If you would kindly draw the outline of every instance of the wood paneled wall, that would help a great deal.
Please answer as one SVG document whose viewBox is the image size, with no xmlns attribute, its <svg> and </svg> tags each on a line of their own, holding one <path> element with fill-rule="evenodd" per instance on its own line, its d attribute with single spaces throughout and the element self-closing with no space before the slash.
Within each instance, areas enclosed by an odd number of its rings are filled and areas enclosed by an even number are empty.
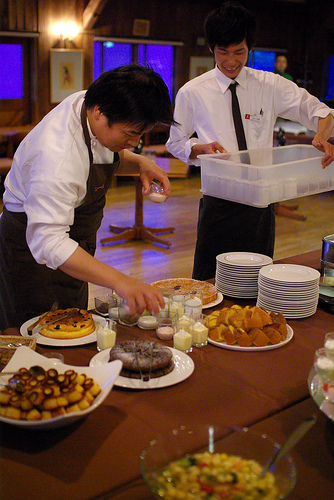
<svg viewBox="0 0 334 500">
<path fill-rule="evenodd" d="M 84 49 L 84 83 L 85 89 L 92 80 L 93 68 L 93 35 L 133 38 L 133 24 L 135 19 L 146 19 L 150 21 L 149 39 L 184 42 L 178 50 L 176 89 L 189 79 L 189 65 L 191 56 L 210 56 L 207 46 L 198 44 L 198 40 L 203 37 L 203 22 L 209 12 L 220 5 L 222 1 L 206 0 L 107 0 L 100 3 L 101 7 L 90 30 L 82 32 L 68 47 Z M 320 98 L 324 96 L 327 57 L 334 52 L 334 0 L 240 0 L 240 2 L 256 14 L 258 27 L 257 46 L 286 50 L 289 61 L 289 71 L 295 78 L 305 82 L 309 91 Z M 83 12 L 88 5 L 92 5 L 95 0 L 0 0 L 0 30 L 14 32 L 38 32 L 39 36 L 31 45 L 32 113 L 32 120 L 35 124 L 54 106 L 50 102 L 50 49 L 60 46 L 59 42 L 51 32 L 51 24 L 61 20 L 74 20 L 82 27 Z"/>
</svg>

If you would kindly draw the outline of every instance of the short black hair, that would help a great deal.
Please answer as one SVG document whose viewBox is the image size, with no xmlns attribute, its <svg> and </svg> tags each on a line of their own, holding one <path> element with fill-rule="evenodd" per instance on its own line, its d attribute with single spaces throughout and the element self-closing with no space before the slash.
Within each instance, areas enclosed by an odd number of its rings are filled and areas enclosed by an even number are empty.
<svg viewBox="0 0 334 500">
<path fill-rule="evenodd" d="M 167 87 L 160 75 L 152 69 L 148 67 L 136 64 L 130 64 L 102 73 L 88 88 L 85 95 L 85 104 L 88 110 L 98 105 L 99 110 L 107 117 L 109 125 L 117 123 L 141 124 L 140 132 L 158 123 L 169 125 L 174 124 L 172 107 Z"/>
<path fill-rule="evenodd" d="M 235 2 L 227 1 L 218 8 L 209 13 L 205 20 L 204 29 L 208 45 L 213 52 L 216 45 L 223 47 L 241 43 L 245 38 L 249 52 L 254 47 L 256 32 L 256 23 L 255 18 L 252 13 L 242 6 Z"/>
</svg>

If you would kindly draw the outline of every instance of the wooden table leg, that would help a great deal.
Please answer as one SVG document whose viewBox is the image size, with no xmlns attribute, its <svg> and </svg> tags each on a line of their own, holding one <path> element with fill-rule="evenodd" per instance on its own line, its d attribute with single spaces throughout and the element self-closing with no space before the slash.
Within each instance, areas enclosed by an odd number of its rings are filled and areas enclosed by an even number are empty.
<svg viewBox="0 0 334 500">
<path fill-rule="evenodd" d="M 135 239 L 146 240 L 169 247 L 173 244 L 172 243 L 155 235 L 160 234 L 172 233 L 175 229 L 174 227 L 158 228 L 145 227 L 143 224 L 143 201 L 142 184 L 139 177 L 135 176 L 134 178 L 135 182 L 135 189 L 136 193 L 135 200 L 135 224 L 131 227 L 122 227 L 111 225 L 109 227 L 110 232 L 119 233 L 110 237 L 101 239 L 101 243 L 104 247 L 105 244 Z"/>
</svg>

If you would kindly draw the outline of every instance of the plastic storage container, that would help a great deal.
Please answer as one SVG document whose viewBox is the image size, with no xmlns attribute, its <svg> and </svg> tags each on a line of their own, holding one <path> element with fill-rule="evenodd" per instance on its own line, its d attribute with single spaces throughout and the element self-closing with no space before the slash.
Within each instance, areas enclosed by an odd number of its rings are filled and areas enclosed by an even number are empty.
<svg viewBox="0 0 334 500">
<path fill-rule="evenodd" d="M 279 147 L 258 149 L 231 153 L 200 155 L 201 165 L 201 190 L 203 194 L 258 207 L 265 207 L 272 203 L 327 191 L 334 189 L 334 163 L 323 169 L 320 161 L 324 155 L 311 145 L 292 145 Z"/>
</svg>

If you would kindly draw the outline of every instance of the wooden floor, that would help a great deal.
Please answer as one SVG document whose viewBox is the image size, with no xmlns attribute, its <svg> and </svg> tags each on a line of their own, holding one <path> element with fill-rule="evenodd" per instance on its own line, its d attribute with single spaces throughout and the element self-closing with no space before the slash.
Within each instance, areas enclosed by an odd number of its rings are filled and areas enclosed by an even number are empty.
<svg viewBox="0 0 334 500">
<path fill-rule="evenodd" d="M 107 197 L 107 203 L 101 227 L 98 233 L 98 241 L 96 257 L 106 263 L 129 275 L 149 283 L 159 279 L 163 279 L 171 277 L 191 277 L 196 234 L 198 207 L 198 202 L 201 196 L 200 189 L 200 178 L 195 168 L 187 179 L 171 179 L 172 194 L 165 204 L 154 204 L 144 198 L 144 226 L 159 227 L 174 226 L 176 231 L 172 234 L 167 234 L 162 237 L 172 242 L 172 246 L 167 248 L 144 241 L 135 240 L 103 247 L 99 239 L 110 236 L 109 225 L 130 226 L 134 225 L 134 207 L 135 193 L 133 179 L 118 179 L 118 185 L 109 189 Z M 296 202 L 300 205 L 296 213 L 304 213 L 307 217 L 306 221 L 299 221 L 279 216 L 276 217 L 276 241 L 274 259 L 278 259 L 321 248 L 322 242 L 322 237 L 334 233 L 334 191 L 301 198 L 287 203 L 292 204 Z M 91 285 L 90 290 L 90 297 L 95 296 L 105 290 Z"/>
<path fill-rule="evenodd" d="M 174 234 L 167 234 L 163 237 L 172 242 L 172 246 L 168 249 L 151 243 L 138 240 L 102 247 L 99 240 L 110 235 L 108 224 L 130 226 L 134 224 L 134 188 L 132 181 L 118 182 L 118 186 L 110 189 L 108 193 L 106 209 L 102 225 L 98 233 L 98 245 L 96 255 L 98 259 L 107 263 L 127 274 L 147 282 L 173 277 L 191 277 L 196 234 L 198 207 L 198 202 L 201 196 L 200 187 L 200 177 L 192 172 L 188 179 L 171 179 L 172 194 L 165 204 L 154 204 L 144 199 L 144 226 L 159 227 L 175 226 Z M 299 221 L 279 216 L 276 217 L 276 239 L 274 259 L 278 259 L 321 248 L 322 242 L 322 237 L 334 233 L 334 191 L 301 198 L 285 203 L 292 205 L 297 202 L 299 206 L 297 212 L 307 215 L 306 221 Z M 92 286 L 91 291 L 93 296 L 102 290 Z"/>
</svg>

